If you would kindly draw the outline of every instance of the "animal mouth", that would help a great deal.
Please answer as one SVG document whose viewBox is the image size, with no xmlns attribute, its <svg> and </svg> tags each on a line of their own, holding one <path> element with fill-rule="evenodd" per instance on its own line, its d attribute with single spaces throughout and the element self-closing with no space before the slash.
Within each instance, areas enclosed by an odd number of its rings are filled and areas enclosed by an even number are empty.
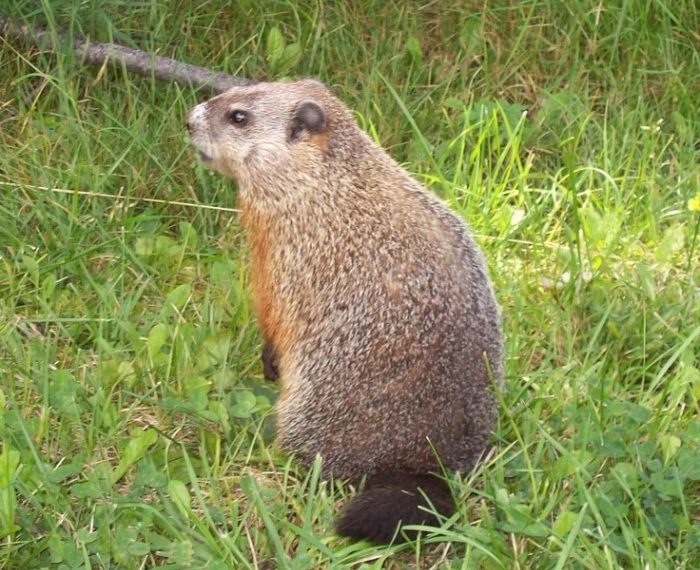
<svg viewBox="0 0 700 570">
<path fill-rule="evenodd" d="M 200 150 L 198 152 L 200 160 L 204 162 L 209 162 L 212 160 L 211 156 Z"/>
</svg>

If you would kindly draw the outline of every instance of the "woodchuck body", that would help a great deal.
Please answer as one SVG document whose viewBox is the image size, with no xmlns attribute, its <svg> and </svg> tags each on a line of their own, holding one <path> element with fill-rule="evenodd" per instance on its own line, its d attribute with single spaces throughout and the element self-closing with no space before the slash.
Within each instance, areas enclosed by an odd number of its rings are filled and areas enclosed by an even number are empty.
<svg viewBox="0 0 700 570">
<path fill-rule="evenodd" d="M 450 470 L 468 472 L 486 449 L 493 427 L 496 406 L 491 384 L 502 376 L 502 340 L 499 313 L 482 257 L 463 222 L 396 163 L 361 130 L 346 106 L 318 81 L 306 80 L 293 83 L 263 83 L 235 88 L 193 108 L 186 118 L 191 139 L 204 162 L 237 182 L 242 219 L 251 241 L 253 298 L 264 341 L 263 357 L 266 376 L 281 378 L 281 392 L 278 404 L 278 445 L 307 465 L 321 455 L 324 474 L 357 483 L 367 476 L 365 490 L 347 505 L 338 523 L 338 533 L 381 543 L 395 539 L 400 525 L 437 522 L 425 508 L 426 495 L 435 510 L 447 516 L 455 510 L 448 486 L 439 477 L 440 463 Z"/>
</svg>

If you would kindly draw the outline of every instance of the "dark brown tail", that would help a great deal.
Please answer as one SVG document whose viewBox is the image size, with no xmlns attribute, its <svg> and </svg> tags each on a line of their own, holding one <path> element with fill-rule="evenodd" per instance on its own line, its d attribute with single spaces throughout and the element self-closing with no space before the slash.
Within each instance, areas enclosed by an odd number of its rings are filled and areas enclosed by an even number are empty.
<svg viewBox="0 0 700 570">
<path fill-rule="evenodd" d="M 455 504 L 448 486 L 443 480 L 434 475 L 403 472 L 391 472 L 373 476 L 367 483 L 364 491 L 350 501 L 341 514 L 337 527 L 337 533 L 355 540 L 365 539 L 376 544 L 384 544 L 393 541 L 402 543 L 405 539 L 401 533 L 397 533 L 397 527 L 405 525 L 424 524 L 436 525 L 440 522 L 433 514 L 424 509 L 434 510 L 429 507 L 426 497 L 438 513 L 447 517 L 455 512 Z M 415 538 L 416 532 L 402 531 L 410 539 Z"/>
</svg>

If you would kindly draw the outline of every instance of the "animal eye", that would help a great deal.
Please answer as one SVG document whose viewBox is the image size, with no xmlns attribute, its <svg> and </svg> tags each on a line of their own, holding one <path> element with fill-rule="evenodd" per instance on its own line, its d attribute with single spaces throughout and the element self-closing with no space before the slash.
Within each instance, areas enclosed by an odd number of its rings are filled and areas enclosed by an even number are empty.
<svg viewBox="0 0 700 570">
<path fill-rule="evenodd" d="M 246 124 L 248 120 L 248 113 L 242 110 L 233 110 L 228 113 L 228 118 L 231 123 L 237 126 L 242 126 Z"/>
</svg>

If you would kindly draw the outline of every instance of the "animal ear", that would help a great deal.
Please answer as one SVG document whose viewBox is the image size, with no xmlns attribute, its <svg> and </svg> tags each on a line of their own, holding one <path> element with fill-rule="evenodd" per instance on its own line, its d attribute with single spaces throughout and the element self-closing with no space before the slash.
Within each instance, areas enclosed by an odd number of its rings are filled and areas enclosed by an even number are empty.
<svg viewBox="0 0 700 570">
<path fill-rule="evenodd" d="M 290 135 L 291 140 L 296 140 L 303 131 L 313 134 L 322 132 L 326 127 L 326 118 L 325 113 L 321 106 L 312 101 L 304 101 L 298 105 L 294 112 L 291 122 Z"/>
</svg>

